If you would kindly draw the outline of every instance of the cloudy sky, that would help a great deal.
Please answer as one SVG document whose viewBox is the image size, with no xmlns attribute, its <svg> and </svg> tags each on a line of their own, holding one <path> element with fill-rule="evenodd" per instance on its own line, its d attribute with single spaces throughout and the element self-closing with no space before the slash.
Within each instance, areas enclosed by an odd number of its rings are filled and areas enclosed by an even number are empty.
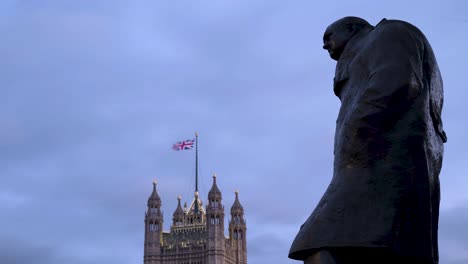
<svg viewBox="0 0 468 264">
<path fill-rule="evenodd" d="M 40 264 L 105 264 L 143 263 L 143 223 L 146 200 L 152 189 L 152 180 L 156 178 L 166 217 L 165 229 L 169 229 L 170 219 L 180 193 L 187 202 L 194 194 L 194 152 L 173 152 L 170 146 L 176 141 L 193 137 L 195 131 L 199 131 L 200 173 L 200 191 L 204 201 L 211 184 L 211 175 L 216 171 L 227 209 L 232 205 L 236 188 L 245 209 L 248 226 L 248 256 L 250 264 L 300 263 L 287 259 L 289 247 L 299 227 L 312 211 L 328 185 L 332 174 L 334 128 L 340 101 L 333 95 L 332 84 L 335 64 L 321 48 L 323 31 L 333 21 L 347 15 L 361 16 L 376 25 L 383 17 L 406 20 L 419 27 L 431 42 L 444 78 L 445 92 L 444 123 L 448 136 L 441 179 L 442 189 L 440 236 L 441 263 L 454 264 L 468 263 L 468 191 L 468 140 L 466 71 L 468 32 L 468 4 L 465 0 L 421 1 L 396 0 L 390 1 L 283 1 L 265 0 L 129 1 L 1 0 L 0 8 L 0 263 L 5 264 L 35 263 Z"/>
</svg>

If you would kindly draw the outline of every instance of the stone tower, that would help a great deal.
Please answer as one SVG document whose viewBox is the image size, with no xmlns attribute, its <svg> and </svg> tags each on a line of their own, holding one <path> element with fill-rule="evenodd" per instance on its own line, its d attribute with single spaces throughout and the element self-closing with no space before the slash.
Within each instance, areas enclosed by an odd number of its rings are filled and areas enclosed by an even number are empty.
<svg viewBox="0 0 468 264">
<path fill-rule="evenodd" d="M 161 200 L 157 192 L 156 187 L 156 180 L 153 183 L 153 189 L 152 193 L 149 198 L 147 204 L 147 210 L 145 214 L 145 231 L 144 254 L 144 264 L 161 264 L 160 254 L 161 254 L 162 229 L 163 227 L 163 215 L 161 211 Z"/>
<path fill-rule="evenodd" d="M 217 264 L 224 264 L 225 248 L 224 225 L 224 207 L 222 204 L 222 194 L 218 187 L 216 183 L 216 174 L 214 174 L 212 186 L 208 194 L 207 217 L 208 221 L 207 226 L 207 231 L 208 235 L 207 239 L 208 263 Z"/>
<path fill-rule="evenodd" d="M 225 237 L 224 220 L 225 215 L 221 192 L 217 185 L 217 177 L 213 174 L 213 182 L 208 195 L 208 202 L 205 209 L 196 187 L 193 200 L 190 205 L 181 206 L 181 196 L 177 198 L 177 206 L 172 216 L 172 222 L 169 232 L 163 232 L 163 215 L 161 211 L 161 200 L 156 189 L 156 182 L 153 183 L 153 191 L 149 197 L 145 217 L 144 264 L 247 264 L 246 231 L 246 223 L 244 219 L 244 210 L 239 201 L 237 190 L 231 210 L 231 219 L 229 223 L 229 237 Z"/>
<path fill-rule="evenodd" d="M 246 222 L 244 218 L 244 210 L 239 200 L 238 195 L 238 190 L 235 193 L 235 200 L 231 208 L 231 219 L 229 223 L 229 235 L 230 233 L 232 251 L 234 256 L 233 256 L 237 264 L 246 264 L 247 262 L 246 234 Z"/>
</svg>

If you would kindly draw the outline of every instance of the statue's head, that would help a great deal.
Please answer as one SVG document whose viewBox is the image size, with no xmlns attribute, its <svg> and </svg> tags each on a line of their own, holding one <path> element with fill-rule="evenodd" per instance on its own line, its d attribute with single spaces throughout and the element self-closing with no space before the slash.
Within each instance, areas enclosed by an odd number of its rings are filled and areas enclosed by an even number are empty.
<svg viewBox="0 0 468 264">
<path fill-rule="evenodd" d="M 365 28 L 372 27 L 366 20 L 356 17 L 350 17 L 352 16 L 340 19 L 328 26 L 324 34 L 323 38 L 324 44 L 323 48 L 328 50 L 331 58 L 338 61 L 347 43 L 351 40 L 353 36 L 361 30 Z"/>
</svg>

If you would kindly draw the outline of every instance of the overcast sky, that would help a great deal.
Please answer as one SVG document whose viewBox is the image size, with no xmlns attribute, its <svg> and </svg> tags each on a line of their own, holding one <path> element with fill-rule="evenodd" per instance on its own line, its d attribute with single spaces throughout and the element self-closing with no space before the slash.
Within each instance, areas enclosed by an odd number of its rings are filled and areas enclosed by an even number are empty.
<svg viewBox="0 0 468 264">
<path fill-rule="evenodd" d="M 466 109 L 467 91 L 468 2 L 463 0 L 423 1 L 352 1 L 194 0 L 167 1 L 1 0 L 0 8 L 0 263 L 5 264 L 35 263 L 40 264 L 142 264 L 145 206 L 152 189 L 152 181 L 156 177 L 165 215 L 164 229 L 168 230 L 179 193 L 187 203 L 192 200 L 194 185 L 194 151 L 176 152 L 170 148 L 178 140 L 192 138 L 195 131 L 199 131 L 200 191 L 204 202 L 215 171 L 227 211 L 232 205 L 236 188 L 246 213 L 249 264 L 265 264 L 301 263 L 287 258 L 290 245 L 300 226 L 312 211 L 328 185 L 332 174 L 334 129 L 339 103 L 332 90 L 335 62 L 321 49 L 323 32 L 330 23 L 346 15 L 360 16 L 375 24 L 385 17 L 405 20 L 421 28 L 433 46 L 444 79 L 445 95 L 443 119 L 448 138 L 441 177 L 442 191 L 440 234 L 441 264 L 468 264 L 468 177 L 468 126 Z"/>
</svg>

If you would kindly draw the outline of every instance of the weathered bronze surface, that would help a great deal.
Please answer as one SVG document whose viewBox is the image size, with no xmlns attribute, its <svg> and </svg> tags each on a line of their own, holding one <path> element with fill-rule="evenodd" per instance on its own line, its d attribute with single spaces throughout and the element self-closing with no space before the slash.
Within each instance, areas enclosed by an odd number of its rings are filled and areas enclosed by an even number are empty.
<svg viewBox="0 0 468 264">
<path fill-rule="evenodd" d="M 384 263 L 383 259 L 398 263 L 438 263 L 438 224 L 440 195 L 439 176 L 442 164 L 443 144 L 447 139 L 442 127 L 441 114 L 443 102 L 443 84 L 436 60 L 431 47 L 423 33 L 413 25 L 402 21 L 384 19 L 374 27 L 361 18 L 345 17 L 330 25 L 324 35 L 324 49 L 328 50 L 331 58 L 337 61 L 334 83 L 334 92 L 341 102 L 341 106 L 336 124 L 334 151 L 334 175 L 328 188 L 314 211 L 302 226 L 291 247 L 288 257 L 309 263 Z M 349 261 L 347 256 L 354 258 L 358 255 L 372 259 Z"/>
</svg>

